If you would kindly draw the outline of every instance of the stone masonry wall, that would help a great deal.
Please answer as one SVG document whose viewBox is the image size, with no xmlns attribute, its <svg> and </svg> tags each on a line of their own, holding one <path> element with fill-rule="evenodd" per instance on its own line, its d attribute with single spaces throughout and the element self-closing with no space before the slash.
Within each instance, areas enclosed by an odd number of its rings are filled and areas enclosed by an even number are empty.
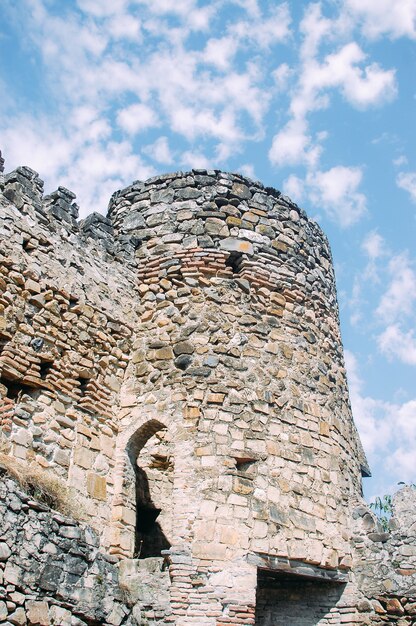
<svg viewBox="0 0 416 626">
<path fill-rule="evenodd" d="M 0 252 L 0 425 L 14 458 L 36 463 L 76 491 L 87 521 L 99 534 L 102 548 L 123 564 L 125 586 L 143 598 L 140 578 L 159 580 L 160 568 L 151 574 L 138 562 L 165 563 L 169 571 L 169 607 L 157 609 L 151 619 L 160 624 L 211 626 L 268 622 L 256 610 L 257 558 L 269 563 L 302 563 L 343 583 L 333 595 L 327 586 L 325 604 L 333 623 L 362 623 L 356 604 L 359 595 L 352 572 L 351 514 L 361 500 L 361 475 L 369 471 L 351 415 L 340 334 L 333 267 L 328 242 L 320 229 L 302 210 L 277 191 L 237 175 L 207 170 L 170 174 L 134 184 L 112 196 L 107 217 L 95 214 L 78 223 L 74 194 L 63 187 L 44 198 L 42 180 L 26 166 L 6 175 L 0 200 L 2 245 Z"/>
<path fill-rule="evenodd" d="M 111 558 L 99 552 L 99 538 L 90 528 L 75 523 L 72 519 L 59 514 L 29 497 L 11 480 L 2 476 L 0 480 L 0 623 L 17 625 L 96 626 L 133 626 L 140 623 L 133 615 L 131 601 L 127 594 L 121 591 L 118 580 L 118 569 Z M 135 612 L 140 619 L 140 611 Z"/>
<path fill-rule="evenodd" d="M 388 532 L 383 531 L 372 514 L 363 506 L 357 507 L 354 512 L 354 531 L 353 535 L 354 553 L 354 562 L 353 567 L 358 586 L 366 599 L 361 605 L 363 613 L 363 624 L 397 624 L 401 626 L 408 626 L 416 624 L 416 489 L 412 487 L 404 487 L 393 496 L 393 509 Z"/>
<path fill-rule="evenodd" d="M 109 211 L 116 233 L 127 233 L 142 241 L 136 253 L 142 310 L 141 324 L 136 327 L 134 353 L 125 375 L 120 419 L 124 429 L 138 423 L 143 413 L 169 427 L 184 429 L 181 438 L 190 440 L 188 464 L 194 485 L 199 480 L 198 496 L 208 501 L 194 505 L 212 511 L 193 526 L 193 555 L 217 554 L 221 559 L 232 553 L 241 554 L 246 550 L 283 554 L 336 568 L 348 549 L 341 536 L 349 497 L 360 493 L 361 465 L 365 465 L 350 413 L 338 326 L 338 316 L 329 245 L 319 228 L 297 207 L 275 192 L 236 176 L 213 172 L 169 175 L 134 185 L 113 196 Z M 233 529 L 228 530 L 227 519 L 233 519 Z"/>
<path fill-rule="evenodd" d="M 136 319 L 134 298 L 136 277 L 132 269 L 133 247 L 128 239 L 111 240 L 112 225 L 102 216 L 92 216 L 79 225 L 76 221 L 77 208 L 73 201 L 75 195 L 63 188 L 43 199 L 42 183 L 35 172 L 27 168 L 20 168 L 6 177 L 4 193 L 1 197 L 0 298 L 0 423 L 12 446 L 11 454 L 20 460 L 33 461 L 52 471 L 81 493 L 87 517 L 99 531 L 110 517 L 109 503 L 113 492 L 115 438 L 118 432 L 117 413 L 118 393 L 130 352 L 132 329 Z"/>
</svg>

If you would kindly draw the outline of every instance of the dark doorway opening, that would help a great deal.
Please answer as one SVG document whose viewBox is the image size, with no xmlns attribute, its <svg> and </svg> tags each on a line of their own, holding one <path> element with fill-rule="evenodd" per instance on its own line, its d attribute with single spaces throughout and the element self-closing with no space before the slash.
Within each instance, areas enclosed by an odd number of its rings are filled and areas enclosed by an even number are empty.
<svg viewBox="0 0 416 626">
<path fill-rule="evenodd" d="M 135 554 L 136 558 L 144 559 L 144 558 L 161 556 L 161 552 L 170 548 L 170 544 L 157 520 L 162 510 L 161 508 L 156 507 L 151 498 L 148 478 L 146 472 L 136 464 L 136 519 L 135 542 Z"/>
<path fill-rule="evenodd" d="M 134 490 L 132 506 L 135 510 L 136 522 L 134 532 L 134 557 L 141 559 L 152 557 L 160 557 L 163 550 L 169 549 L 171 545 L 166 535 L 171 532 L 172 516 L 173 511 L 172 500 L 173 476 L 173 466 L 170 453 L 170 443 L 167 439 L 167 431 L 156 422 L 147 424 L 146 428 L 137 432 L 130 441 L 127 450 L 130 461 L 130 468 L 126 477 L 128 483 Z"/>
<path fill-rule="evenodd" d="M 345 583 L 338 583 L 325 580 L 313 580 L 300 576 L 265 570 L 258 570 L 258 581 L 256 595 L 256 605 L 255 626 L 314 626 L 332 624 L 336 614 L 336 606 L 345 587 Z"/>
</svg>

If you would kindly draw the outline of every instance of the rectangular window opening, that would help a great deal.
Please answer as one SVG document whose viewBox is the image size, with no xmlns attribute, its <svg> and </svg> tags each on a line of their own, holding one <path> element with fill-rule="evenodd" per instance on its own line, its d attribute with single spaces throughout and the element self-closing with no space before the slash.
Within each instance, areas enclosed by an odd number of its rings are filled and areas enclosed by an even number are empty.
<svg viewBox="0 0 416 626">
<path fill-rule="evenodd" d="M 302 576 L 265 570 L 258 570 L 258 580 L 256 598 L 255 626 L 319 626 L 325 624 L 331 624 L 336 612 L 336 607 L 346 585 L 330 581 L 310 579 Z"/>
</svg>

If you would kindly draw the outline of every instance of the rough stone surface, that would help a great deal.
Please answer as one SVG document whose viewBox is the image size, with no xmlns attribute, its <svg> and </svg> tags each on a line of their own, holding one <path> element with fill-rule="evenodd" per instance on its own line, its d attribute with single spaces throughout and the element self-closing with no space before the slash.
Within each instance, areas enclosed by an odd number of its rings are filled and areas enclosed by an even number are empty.
<svg viewBox="0 0 416 626">
<path fill-rule="evenodd" d="M 3 476 L 0 481 L 0 526 L 4 543 L 10 547 L 8 555 L 0 564 L 0 620 L 7 620 L 13 624 L 27 624 L 67 626 L 74 624 L 99 624 L 115 626 L 121 623 L 133 626 L 138 624 L 132 613 L 133 604 L 127 592 L 123 592 L 118 583 L 118 567 L 97 549 L 98 539 L 90 529 L 81 525 L 74 526 L 73 520 L 54 514 L 51 510 L 40 511 L 38 506 L 11 480 Z M 73 531 L 68 534 L 65 530 L 69 528 Z M 20 507 L 16 507 L 16 502 L 20 503 Z"/>
<path fill-rule="evenodd" d="M 416 489 L 412 487 L 404 487 L 393 496 L 392 516 L 389 522 L 389 532 L 385 533 L 378 532 L 378 521 L 373 517 L 369 518 L 369 512 L 359 506 L 355 511 L 352 540 L 354 548 L 354 557 L 353 570 L 359 587 L 371 603 L 372 612 L 370 624 L 416 624 Z"/>
<path fill-rule="evenodd" d="M 381 532 L 361 498 L 361 475 L 369 471 L 350 411 L 331 255 L 326 236 L 302 210 L 277 191 L 237 175 L 207 170 L 162 175 L 144 182 L 138 181 L 111 196 L 107 218 L 96 214 L 80 221 L 74 193 L 62 187 L 44 198 L 42 182 L 34 171 L 23 166 L 5 176 L 0 201 L 0 425 L 9 455 L 21 464 L 32 463 L 71 490 L 79 505 L 74 512 L 93 528 L 58 517 L 14 488 L 2 504 L 2 513 L 9 522 L 0 555 L 8 620 L 26 619 L 61 624 L 174 624 L 178 626 L 265 625 L 284 616 L 286 624 L 318 624 L 411 623 L 415 592 L 404 584 L 412 578 L 413 535 L 403 527 L 394 540 Z M 414 524 L 414 507 L 401 495 L 407 528 Z M 382 561 L 383 583 L 379 586 L 376 570 Z M 254 563 L 264 557 L 266 573 Z M 282 607 L 281 596 L 292 598 Z"/>
</svg>

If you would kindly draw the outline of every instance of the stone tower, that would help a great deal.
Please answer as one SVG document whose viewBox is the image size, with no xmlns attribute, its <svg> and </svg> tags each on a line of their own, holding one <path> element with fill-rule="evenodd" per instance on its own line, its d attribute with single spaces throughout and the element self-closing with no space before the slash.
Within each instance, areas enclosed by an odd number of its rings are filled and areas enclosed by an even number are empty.
<svg viewBox="0 0 416 626">
<path fill-rule="evenodd" d="M 44 199 L 41 180 L 27 167 L 6 175 L 2 204 L 4 253 L 0 311 L 2 426 L 11 444 L 10 454 L 24 461 L 35 461 L 78 493 L 87 521 L 100 533 L 102 546 L 131 577 L 139 561 L 163 558 L 169 570 L 169 610 L 160 610 L 154 623 L 203 626 L 242 624 L 312 624 L 335 624 L 355 622 L 354 585 L 348 583 L 351 564 L 350 520 L 353 508 L 361 499 L 361 476 L 369 471 L 351 415 L 341 341 L 333 266 L 328 243 L 320 228 L 302 210 L 277 191 L 237 175 L 208 170 L 169 174 L 134 184 L 112 196 L 107 217 L 95 214 L 78 223 L 74 194 L 62 187 Z"/>
<path fill-rule="evenodd" d="M 142 444 L 158 429 L 167 431 L 172 478 L 164 497 L 158 489 L 161 529 L 166 528 L 171 558 L 181 564 L 177 600 L 186 614 L 199 615 L 188 623 L 213 624 L 212 617 L 203 622 L 201 615 L 208 610 L 225 624 L 231 611 L 233 623 L 247 623 L 254 610 L 256 586 L 258 621 L 269 613 L 270 584 L 284 585 L 287 568 L 294 574 L 309 564 L 308 574 L 322 580 L 345 581 L 351 563 L 348 527 L 351 503 L 361 496 L 361 475 L 368 472 L 351 414 L 340 333 L 333 267 L 328 242 L 318 226 L 304 212 L 278 192 L 238 176 L 211 171 L 169 175 L 131 186 L 113 196 L 109 212 L 116 233 L 137 238 L 136 257 L 142 320 L 136 328 L 133 351 L 121 392 L 123 411 L 120 421 L 126 449 L 131 445 L 139 467 Z M 212 599 L 210 591 L 215 580 L 222 588 L 223 596 Z M 133 502 L 126 491 L 120 500 Z M 282 607 L 283 615 L 288 619 L 288 606 Z M 299 620 L 299 605 L 293 618 Z M 131 533 L 127 524 L 121 532 Z M 198 579 L 197 594 L 193 581 Z"/>
</svg>

